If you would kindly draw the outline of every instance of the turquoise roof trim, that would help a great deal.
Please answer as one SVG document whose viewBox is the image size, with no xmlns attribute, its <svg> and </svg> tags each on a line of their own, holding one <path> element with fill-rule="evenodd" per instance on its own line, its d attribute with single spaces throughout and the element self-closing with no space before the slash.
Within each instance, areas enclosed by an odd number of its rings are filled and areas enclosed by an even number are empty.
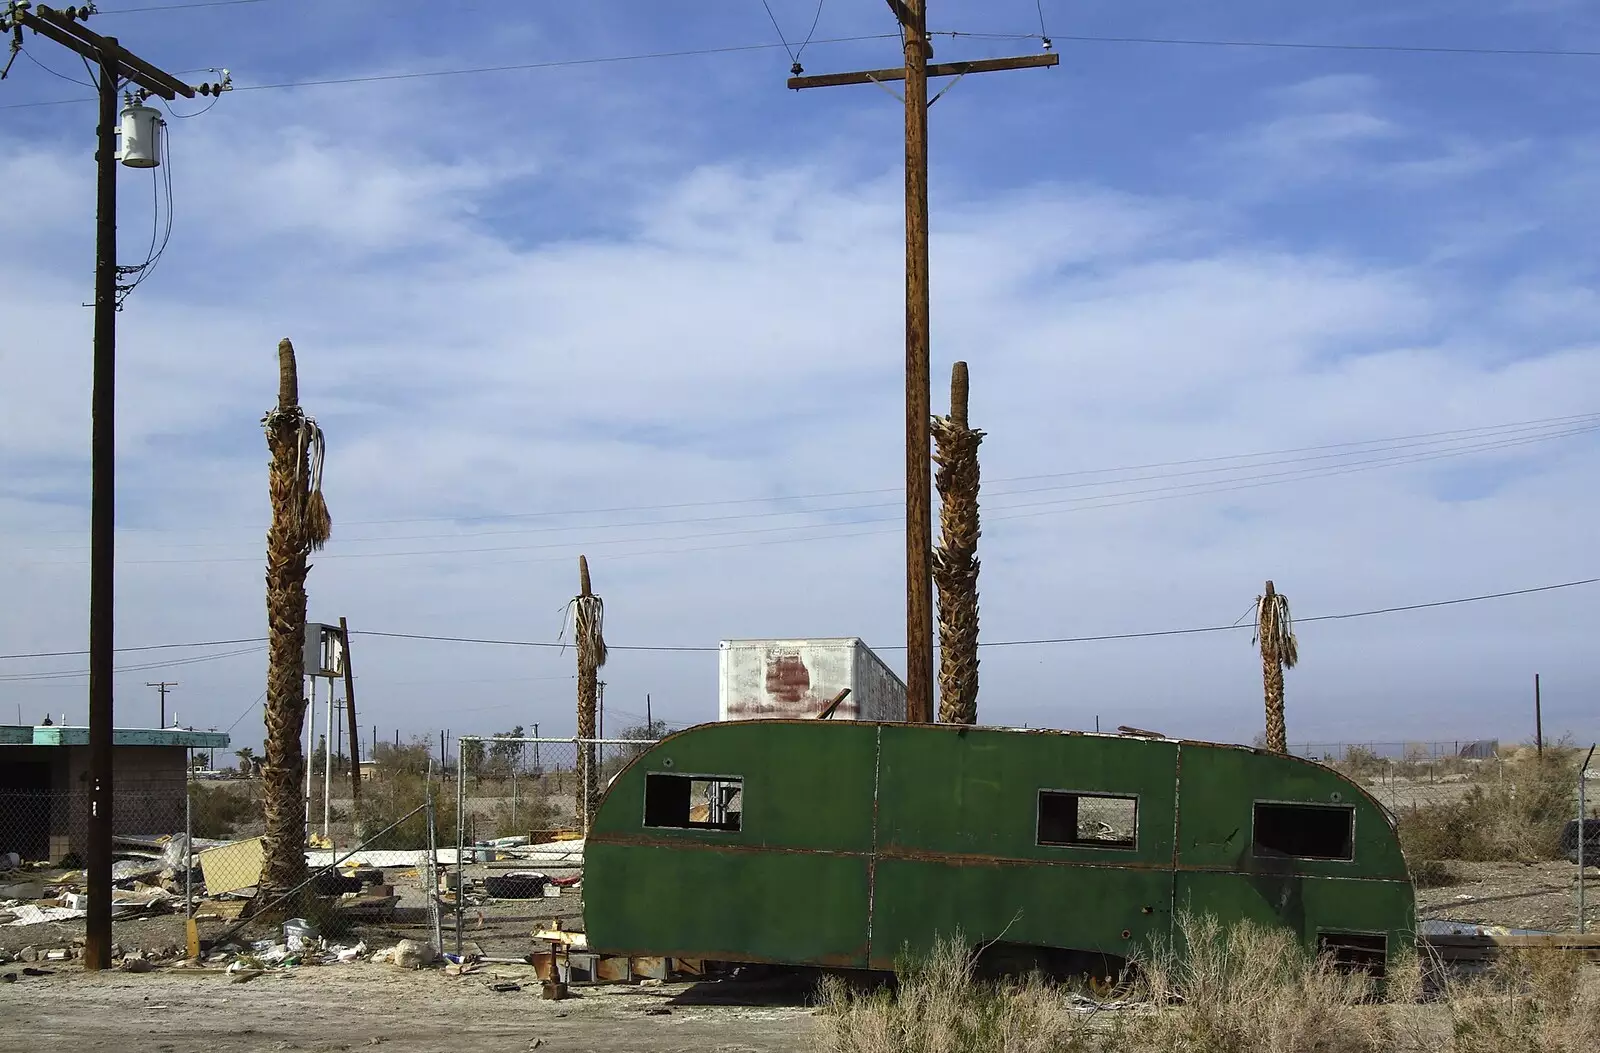
<svg viewBox="0 0 1600 1053">
<path fill-rule="evenodd" d="M 226 733 L 193 731 L 178 729 L 113 729 L 113 746 L 150 746 L 201 749 L 226 749 L 231 741 Z M 39 726 L 31 729 L 31 744 L 35 746 L 87 746 L 89 742 L 89 729 L 85 727 Z"/>
</svg>

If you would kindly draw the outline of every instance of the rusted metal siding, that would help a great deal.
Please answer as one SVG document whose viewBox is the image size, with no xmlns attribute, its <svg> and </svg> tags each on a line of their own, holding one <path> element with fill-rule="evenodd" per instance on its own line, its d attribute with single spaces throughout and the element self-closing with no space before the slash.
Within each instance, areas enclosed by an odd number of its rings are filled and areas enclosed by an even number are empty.
<svg viewBox="0 0 1600 1053">
<path fill-rule="evenodd" d="M 1185 909 L 1289 927 L 1313 947 L 1323 931 L 1385 934 L 1391 955 L 1414 939 L 1414 898 L 1395 834 L 1380 806 L 1344 776 L 1308 761 L 1231 746 L 1072 733 L 808 720 L 706 724 L 663 740 L 617 777 L 600 809 L 586 849 L 586 922 L 591 946 L 612 953 L 888 969 L 902 949 L 926 949 L 938 934 L 1128 957 L 1174 935 L 1174 916 Z M 651 829 L 642 825 L 646 776 L 655 771 L 742 777 L 742 822 L 739 830 Z M 1352 809 L 1351 860 L 1259 857 L 1252 848 L 1256 801 Z M 1135 799 L 1136 828 L 1125 842 L 1040 844 L 1040 791 Z"/>
<path fill-rule="evenodd" d="M 741 640 L 722 641 L 719 648 L 719 718 L 725 720 L 816 718 L 845 687 L 851 691 L 831 719 L 889 721 L 905 719 L 905 685 L 859 638 L 833 639 Z"/>
</svg>

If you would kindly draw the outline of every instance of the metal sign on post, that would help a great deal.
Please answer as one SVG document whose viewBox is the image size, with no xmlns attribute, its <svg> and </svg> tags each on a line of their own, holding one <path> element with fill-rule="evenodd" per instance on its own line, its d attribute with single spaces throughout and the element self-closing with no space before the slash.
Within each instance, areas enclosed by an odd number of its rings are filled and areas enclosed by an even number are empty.
<svg viewBox="0 0 1600 1053">
<path fill-rule="evenodd" d="M 307 623 L 305 631 L 304 658 L 305 675 L 309 677 L 337 678 L 344 676 L 344 651 L 343 636 L 339 626 L 320 623 Z"/>
</svg>

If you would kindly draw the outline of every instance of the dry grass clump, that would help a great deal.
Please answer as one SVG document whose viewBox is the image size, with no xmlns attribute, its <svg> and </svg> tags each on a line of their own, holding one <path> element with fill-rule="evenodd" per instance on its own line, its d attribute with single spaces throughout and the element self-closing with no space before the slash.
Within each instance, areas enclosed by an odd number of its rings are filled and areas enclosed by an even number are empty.
<svg viewBox="0 0 1600 1053">
<path fill-rule="evenodd" d="M 1392 1048 L 1393 1034 L 1382 1006 L 1371 1003 L 1375 984 L 1367 975 L 1336 972 L 1329 960 L 1310 957 L 1294 933 L 1247 923 L 1226 927 L 1211 915 L 1180 917 L 1178 945 L 1158 948 L 1141 970 L 1141 993 L 1151 1004 L 1168 1008 L 1131 1017 L 1126 1029 L 1131 1048 L 1182 1051 L 1186 1053 L 1367 1053 Z"/>
<path fill-rule="evenodd" d="M 976 957 L 957 936 L 939 938 L 932 952 L 924 958 L 906 960 L 897 969 L 897 989 L 857 990 L 836 976 L 826 976 L 819 987 L 818 1004 L 822 1013 L 821 1048 L 829 1053 L 1075 1053 L 1100 1049 L 1089 1043 L 1089 1027 L 1083 1015 L 1069 1011 L 1061 993 L 1037 978 L 1014 984 L 984 982 L 974 975 Z"/>
<path fill-rule="evenodd" d="M 1446 993 L 1450 1032 L 1447 1042 L 1433 1048 L 1458 1053 L 1591 1053 L 1600 1047 L 1600 987 L 1581 954 L 1553 949 L 1516 951 L 1502 957 L 1490 974 L 1475 981 L 1452 983 Z"/>
<path fill-rule="evenodd" d="M 1364 975 L 1344 974 L 1306 952 L 1293 933 L 1249 924 L 1225 926 L 1212 917 L 1181 917 L 1178 940 L 1141 963 L 1131 989 L 1119 1006 L 1101 1008 L 1037 977 L 1009 983 L 988 983 L 974 975 L 974 956 L 958 937 L 940 940 L 931 955 L 899 968 L 897 990 L 859 990 L 831 977 L 820 988 L 817 1048 L 828 1053 L 1357 1053 L 1591 1053 L 1600 1047 L 1600 980 L 1578 955 L 1555 951 L 1508 955 L 1481 979 L 1447 981 L 1436 1000 L 1423 1001 L 1423 969 L 1414 954 L 1390 962 L 1383 988 Z"/>
</svg>

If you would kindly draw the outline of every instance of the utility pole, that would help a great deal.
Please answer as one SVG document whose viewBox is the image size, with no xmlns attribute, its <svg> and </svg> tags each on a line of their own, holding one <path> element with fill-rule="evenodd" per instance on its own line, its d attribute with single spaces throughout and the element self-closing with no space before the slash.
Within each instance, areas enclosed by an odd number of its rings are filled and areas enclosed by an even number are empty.
<svg viewBox="0 0 1600 1053">
<path fill-rule="evenodd" d="M 887 0 L 901 27 L 904 44 L 904 67 L 817 76 L 802 76 L 798 61 L 787 84 L 791 89 L 905 81 L 906 343 L 905 391 L 906 469 L 907 721 L 929 723 L 934 720 L 930 386 L 930 292 L 927 113 L 930 103 L 927 92 L 928 78 L 1057 65 L 1060 57 L 1053 52 L 1031 56 L 929 65 L 932 49 L 926 26 L 926 0 Z"/>
<path fill-rule="evenodd" d="M 597 685 L 598 689 L 597 714 L 597 728 L 596 737 L 604 739 L 604 696 L 606 683 L 600 680 Z"/>
<path fill-rule="evenodd" d="M 160 722 L 157 729 L 165 729 L 165 701 L 168 690 L 180 685 L 176 682 L 147 682 L 145 686 L 158 689 L 160 696 Z"/>
<path fill-rule="evenodd" d="M 1540 688 L 1540 675 L 1536 672 L 1534 680 L 1535 695 L 1536 747 L 1536 755 L 1541 758 L 1543 754 L 1542 721 L 1541 693 Z"/>
<path fill-rule="evenodd" d="M 345 704 L 351 749 L 350 760 L 352 784 L 352 809 L 356 823 L 360 823 L 360 777 L 359 762 L 360 756 L 353 670 L 351 664 L 350 632 L 346 618 L 341 616 L 339 620 L 341 639 L 343 650 L 343 672 L 345 687 Z"/>
<path fill-rule="evenodd" d="M 10 0 L 0 20 L 0 34 L 10 33 L 12 58 L 21 48 L 25 28 L 70 50 L 98 66 L 97 199 L 91 414 L 91 535 L 89 641 L 89 747 L 90 799 L 86 851 L 88 894 L 84 956 L 85 969 L 96 972 L 111 967 L 111 878 L 113 791 L 114 505 L 115 320 L 119 295 L 116 255 L 116 188 L 118 93 L 124 82 L 139 86 L 141 99 L 153 95 L 166 99 L 220 93 L 224 85 L 205 85 L 197 90 L 122 48 L 116 38 L 102 36 L 78 24 L 95 12 L 92 3 L 58 10 L 20 0 Z M 152 136 L 159 135 L 159 124 L 140 123 L 140 114 L 130 105 L 130 124 Z M 154 167 L 159 161 L 159 150 L 152 156 L 125 158 L 131 166 Z"/>
</svg>

